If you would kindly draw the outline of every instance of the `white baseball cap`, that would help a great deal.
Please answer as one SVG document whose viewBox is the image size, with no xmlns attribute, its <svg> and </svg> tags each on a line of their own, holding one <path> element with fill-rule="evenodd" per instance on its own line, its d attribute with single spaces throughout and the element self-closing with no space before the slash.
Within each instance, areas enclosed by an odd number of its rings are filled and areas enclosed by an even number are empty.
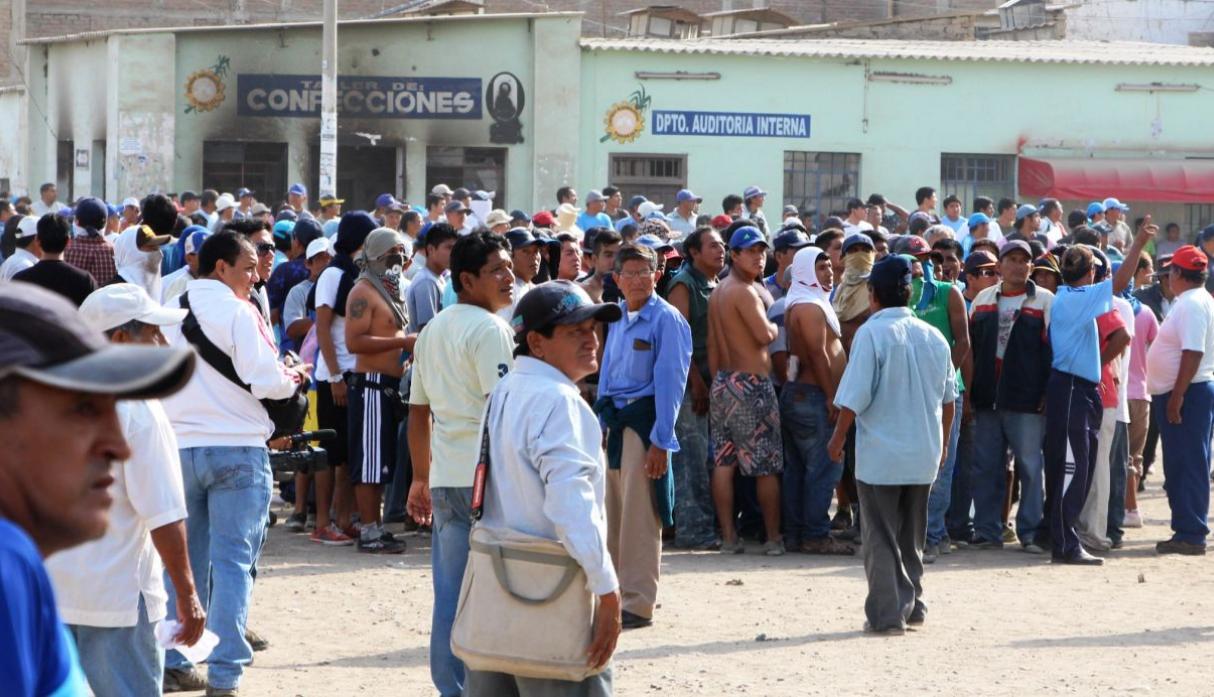
<svg viewBox="0 0 1214 697">
<path fill-rule="evenodd" d="M 237 202 L 231 194 L 224 193 L 219 196 L 216 201 L 216 207 L 217 211 L 221 212 L 229 208 L 233 208 L 237 206 Z"/>
<path fill-rule="evenodd" d="M 133 320 L 137 320 L 146 324 L 162 326 L 181 323 L 187 315 L 187 310 L 167 308 L 154 301 L 141 286 L 128 283 L 120 283 L 102 287 L 88 296 L 79 308 L 80 317 L 93 329 L 103 332 L 116 328 Z"/>
<path fill-rule="evenodd" d="M 306 248 L 305 258 L 308 260 L 319 254 L 324 253 L 333 254 L 332 244 L 328 238 L 322 236 L 311 241 Z"/>
<path fill-rule="evenodd" d="M 129 197 L 124 199 L 122 203 L 123 208 L 128 207 L 133 207 L 137 209 L 141 208 L 140 202 L 137 198 L 133 197 Z"/>
<path fill-rule="evenodd" d="M 23 216 L 18 222 L 15 234 L 15 239 L 23 239 L 35 237 L 37 232 L 37 224 L 40 216 L 32 215 Z"/>
<path fill-rule="evenodd" d="M 449 196 L 453 194 L 453 192 L 451 188 L 445 184 L 440 183 L 432 188 L 431 193 L 438 196 Z"/>
<path fill-rule="evenodd" d="M 638 206 L 638 213 L 642 219 L 648 218 L 652 213 L 659 213 L 663 210 L 664 206 L 660 204 L 650 201 L 645 201 Z"/>
</svg>

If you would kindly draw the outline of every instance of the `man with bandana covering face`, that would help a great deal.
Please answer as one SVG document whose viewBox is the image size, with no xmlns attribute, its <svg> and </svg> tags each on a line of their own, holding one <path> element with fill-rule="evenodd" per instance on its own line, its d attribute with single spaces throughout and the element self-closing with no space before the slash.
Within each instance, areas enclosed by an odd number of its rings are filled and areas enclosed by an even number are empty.
<svg viewBox="0 0 1214 697">
<path fill-rule="evenodd" d="M 358 543 L 360 552 L 397 555 L 405 550 L 404 541 L 395 538 L 383 528 L 380 505 L 384 485 L 391 481 L 396 462 L 398 415 L 405 408 L 400 392 L 403 351 L 412 352 L 417 334 L 405 335 L 405 328 L 409 324 L 401 291 L 404 268 L 408 258 L 407 243 L 396 230 L 380 228 L 370 232 L 356 261 L 362 272 L 349 294 L 345 335 L 347 347 L 355 357 L 355 367 L 348 379 L 349 463 L 356 501 L 362 523 Z"/>
</svg>

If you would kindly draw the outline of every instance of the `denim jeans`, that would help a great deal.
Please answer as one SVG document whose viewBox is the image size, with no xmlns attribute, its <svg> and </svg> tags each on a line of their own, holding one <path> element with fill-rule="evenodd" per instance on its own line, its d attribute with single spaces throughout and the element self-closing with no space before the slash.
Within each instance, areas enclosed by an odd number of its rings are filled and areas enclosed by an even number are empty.
<svg viewBox="0 0 1214 697">
<path fill-rule="evenodd" d="M 785 543 L 794 547 L 803 541 L 827 538 L 830 532 L 829 511 L 835 488 L 843 471 L 843 462 L 832 462 L 827 453 L 827 443 L 831 434 L 825 394 L 818 386 L 792 382 L 783 385 L 780 397 L 781 427 L 783 438 L 785 464 L 781 489 L 784 507 Z"/>
<path fill-rule="evenodd" d="M 1007 450 L 1010 446 L 1017 462 L 1016 475 L 1020 480 L 1020 503 L 1016 510 L 1016 534 L 1022 545 L 1037 541 L 1038 535 L 1045 535 L 1041 522 L 1044 509 L 1045 488 L 1043 483 L 1045 462 L 1042 452 L 1045 442 L 1045 415 L 1013 411 L 984 409 L 975 412 L 973 489 L 974 495 L 974 537 L 991 541 L 1003 540 L 1003 503 L 1007 496 Z"/>
<path fill-rule="evenodd" d="M 949 537 L 954 540 L 969 541 L 973 535 L 973 522 L 971 512 L 973 501 L 972 480 L 975 451 L 975 419 L 971 418 L 968 423 L 961 423 L 957 445 L 957 456 L 954 467 L 952 493 L 948 510 L 945 517 Z"/>
<path fill-rule="evenodd" d="M 384 491 L 384 521 L 403 520 L 407 516 L 405 507 L 408 491 L 412 482 L 412 466 L 407 437 L 407 430 L 408 422 L 406 417 L 399 425 L 396 455 L 396 468 L 392 479 Z"/>
<path fill-rule="evenodd" d="M 963 407 L 963 397 L 959 396 L 955 402 L 954 416 L 948 438 L 948 451 L 943 465 L 939 470 L 929 495 L 927 512 L 926 545 L 937 545 L 948 536 L 945 520 L 945 515 L 949 508 L 951 499 L 953 474 L 956 461 Z"/>
<path fill-rule="evenodd" d="M 208 659 L 208 683 L 215 688 L 230 689 L 238 687 L 244 667 L 252 660 L 252 650 L 244 636 L 253 583 L 252 573 L 264 539 L 271 494 L 272 479 L 267 449 L 253 447 L 201 447 L 180 449 L 180 454 L 188 514 L 187 525 L 189 556 L 202 604 L 207 613 L 207 627 L 218 636 L 220 641 Z M 179 652 L 169 651 L 165 662 L 169 668 L 184 668 L 191 665 Z M 176 597 L 171 580 L 166 572 L 165 583 L 169 598 Z M 175 619 L 175 604 L 169 602 L 168 619 Z"/>
<path fill-rule="evenodd" d="M 432 680 L 442 697 L 459 697 L 464 687 L 465 670 L 461 661 L 453 655 L 450 646 L 450 637 L 469 551 L 472 487 L 458 488 L 431 488 L 432 514 L 432 571 L 434 595 L 430 649 L 430 665 Z"/>
<path fill-rule="evenodd" d="M 93 627 L 81 625 L 68 625 L 69 632 L 75 641 L 82 669 L 91 689 L 96 697 L 125 697 L 129 695 L 157 695 L 161 693 L 165 656 L 165 651 L 157 643 L 154 636 L 154 625 L 149 622 L 146 604 L 141 594 L 139 599 L 137 624 L 132 627 Z"/>
<path fill-rule="evenodd" d="M 679 451 L 672 453 L 671 460 L 675 484 L 675 509 L 674 514 L 676 530 L 675 546 L 683 549 L 710 544 L 716 540 L 716 515 L 710 488 L 709 435 L 708 415 L 698 415 L 693 410 L 691 392 L 689 388 L 685 394 L 676 422 L 676 436 L 680 447 Z"/>
<path fill-rule="evenodd" d="M 1128 434 L 1128 424 L 1118 420 L 1115 426 L 1114 435 L 1110 457 L 1110 483 L 1106 533 L 1112 542 L 1120 542 L 1124 534 L 1123 526 L 1125 513 L 1125 493 L 1129 463 Z"/>
</svg>

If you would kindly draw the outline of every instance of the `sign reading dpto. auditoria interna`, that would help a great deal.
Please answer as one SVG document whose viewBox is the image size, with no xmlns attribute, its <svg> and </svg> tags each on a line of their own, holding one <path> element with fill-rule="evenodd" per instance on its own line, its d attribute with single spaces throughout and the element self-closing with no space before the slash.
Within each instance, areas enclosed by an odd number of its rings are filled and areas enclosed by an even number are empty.
<svg viewBox="0 0 1214 697">
<path fill-rule="evenodd" d="M 338 111 L 342 116 L 361 118 L 465 119 L 482 119 L 482 80 L 478 78 L 425 77 L 403 78 L 367 76 L 369 77 L 338 77 Z M 321 80 L 319 76 L 296 75 L 242 74 L 237 77 L 238 114 L 242 116 L 267 117 L 318 117 L 321 110 Z"/>
<path fill-rule="evenodd" d="M 652 114 L 653 127 L 652 132 L 656 135 L 770 137 L 784 138 L 810 138 L 810 114 L 788 114 L 729 112 L 654 110 Z"/>
</svg>

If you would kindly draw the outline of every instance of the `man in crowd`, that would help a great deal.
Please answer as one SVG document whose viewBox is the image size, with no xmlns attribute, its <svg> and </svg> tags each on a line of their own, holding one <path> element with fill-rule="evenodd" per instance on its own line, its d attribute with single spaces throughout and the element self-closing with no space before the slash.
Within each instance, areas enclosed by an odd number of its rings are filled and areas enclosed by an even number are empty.
<svg viewBox="0 0 1214 697">
<path fill-rule="evenodd" d="M 1209 269 L 1208 258 L 1195 246 L 1183 246 L 1174 253 L 1170 267 L 1170 284 L 1177 297 L 1150 349 L 1147 362 L 1148 389 L 1153 399 L 1152 409 L 1162 443 L 1167 496 L 1171 512 L 1172 537 L 1155 545 L 1157 552 L 1163 554 L 1205 555 L 1208 530 L 1211 431 L 1214 414 L 1214 301 L 1204 287 Z"/>
<path fill-rule="evenodd" d="M 616 257 L 622 244 L 622 239 L 619 234 L 608 228 L 599 230 L 593 239 L 592 248 L 592 259 L 593 265 L 591 275 L 579 282 L 595 303 L 603 302 L 604 297 L 605 281 L 613 272 L 615 268 Z M 518 275 L 516 272 L 516 285 Z"/>
<path fill-rule="evenodd" d="M 776 263 L 776 269 L 774 273 L 763 279 L 764 286 L 770 294 L 773 300 L 778 300 L 784 296 L 788 288 L 787 273 L 798 251 L 811 245 L 809 238 L 805 232 L 794 226 L 778 233 L 772 243 L 773 253 Z"/>
<path fill-rule="evenodd" d="M 847 203 L 847 216 L 844 222 L 843 230 L 845 234 L 858 233 L 874 229 L 872 224 L 867 221 L 867 210 L 864 202 L 857 198 L 850 198 Z"/>
<path fill-rule="evenodd" d="M 108 285 L 117 275 L 114 245 L 104 237 L 108 212 L 104 203 L 95 198 L 90 197 L 82 200 L 77 204 L 75 211 L 75 223 L 82 231 L 73 240 L 64 253 L 64 260 L 73 266 L 92 275 L 98 286 Z"/>
<path fill-rule="evenodd" d="M 623 207 L 623 199 L 621 190 L 617 187 L 613 186 L 607 186 L 602 189 L 602 193 L 605 199 L 605 207 L 604 211 L 613 222 L 628 216 L 628 212 Z"/>
<path fill-rule="evenodd" d="M 505 236 L 511 247 L 512 270 L 515 276 L 512 306 L 512 314 L 522 297 L 533 288 L 542 263 L 542 259 L 540 251 L 543 244 L 530 230 L 524 227 L 516 227 L 507 232 Z"/>
<path fill-rule="evenodd" d="M 962 216 L 962 205 L 960 199 L 954 194 L 947 195 L 943 201 L 944 211 L 944 215 L 941 219 L 941 224 L 946 225 L 954 231 L 955 239 L 963 239 L 968 233 L 968 226 L 967 219 Z"/>
<path fill-rule="evenodd" d="M 37 232 L 40 216 L 30 215 L 23 217 L 18 221 L 15 232 L 15 248 L 13 254 L 0 263 L 0 281 L 10 281 L 16 274 L 31 268 L 37 264 L 42 254 Z"/>
<path fill-rule="evenodd" d="M 961 244 L 953 239 L 941 239 L 933 243 L 930 256 L 933 264 L 936 280 L 952 283 L 956 283 L 961 280 L 962 270 L 962 261 L 964 254 Z"/>
<path fill-rule="evenodd" d="M 355 357 L 355 365 L 348 377 L 349 463 L 360 520 L 359 551 L 380 554 L 404 553 L 405 543 L 382 528 L 381 505 L 384 485 L 390 482 L 395 469 L 399 416 L 404 407 L 400 392 L 400 381 L 403 373 L 402 352 L 412 350 L 417 335 L 406 336 L 404 332 L 408 324 L 400 289 L 406 257 L 404 240 L 396 230 L 381 227 L 368 235 L 361 254 L 361 273 L 348 298 L 348 317 L 345 330 L 347 347 Z"/>
<path fill-rule="evenodd" d="M 553 246 L 558 255 L 555 278 L 559 280 L 577 281 L 581 274 L 582 257 L 579 240 L 572 234 L 565 232 L 557 235 Z"/>
<path fill-rule="evenodd" d="M 682 239 L 695 231 L 699 205 L 704 200 L 688 189 L 682 189 L 676 195 L 676 209 L 667 217 L 675 239 Z"/>
<path fill-rule="evenodd" d="M 424 235 L 425 258 L 423 267 L 412 279 L 406 294 L 406 313 L 410 321 L 408 333 L 417 334 L 441 310 L 441 299 L 451 276 L 448 271 L 452 249 L 459 236 L 455 228 L 445 223 L 435 223 Z"/>
<path fill-rule="evenodd" d="M 219 195 L 215 202 L 215 219 L 212 225 L 212 231 L 216 231 L 223 228 L 225 225 L 235 219 L 234 217 L 238 204 L 234 198 L 229 194 L 225 194 Z"/>
<path fill-rule="evenodd" d="M 1022 241 L 1009 241 L 1000 253 L 999 268 L 1001 283 L 996 279 L 973 298 L 970 314 L 970 331 L 973 350 L 972 378 L 967 387 L 976 422 L 971 486 L 975 512 L 972 548 L 995 549 L 1003 547 L 1003 512 L 1007 489 L 1006 463 L 1009 446 L 1014 456 L 1021 489 L 1015 529 L 1024 552 L 1043 555 L 1048 547 L 1049 532 L 1043 525 L 1043 447 L 1047 423 L 1043 409 L 1051 362 L 1051 352 L 1048 335 L 1053 294 L 1028 280 L 1031 262 L 1028 245 Z"/>
<path fill-rule="evenodd" d="M 465 668 L 450 650 L 450 634 L 469 548 L 473 476 L 479 452 L 479 425 L 483 415 L 486 397 L 511 367 L 514 338 L 510 326 L 495 313 L 512 302 L 513 277 L 508 242 L 494 233 L 479 232 L 460 238 L 451 251 L 451 278 L 459 303 L 442 311 L 425 325 L 417 340 L 412 373 L 408 422 L 408 438 L 414 475 L 407 502 L 408 513 L 420 524 L 432 524 L 432 571 L 435 596 L 430 641 L 431 678 L 442 697 L 457 697 L 463 688 Z"/>
<path fill-rule="evenodd" d="M 186 646 L 194 644 L 201 636 L 207 619 L 196 591 L 188 554 L 185 518 L 187 513 L 175 435 L 159 400 L 130 400 L 117 404 L 119 422 L 131 455 L 115 465 L 110 493 L 114 500 L 104 537 L 56 555 L 47 562 L 60 612 L 74 639 L 91 689 L 99 697 L 159 693 L 163 687 L 164 649 L 158 646 L 152 629 L 165 615 L 167 598 L 161 574 L 168 573 L 178 594 L 174 601 L 181 628 L 173 638 Z M 152 300 L 142 288 L 129 284 L 113 284 L 88 297 L 80 309 L 81 318 L 95 331 L 107 335 L 113 344 L 152 345 L 164 344 L 159 326 L 181 323 L 185 310 L 163 308 Z M 56 214 L 42 220 L 64 219 Z"/>
<path fill-rule="evenodd" d="M 1104 210 L 1104 220 L 1097 227 L 1102 236 L 1107 239 L 1107 244 L 1123 251 L 1130 245 L 1133 234 L 1124 216 L 1130 211 L 1130 207 L 1120 202 L 1117 198 L 1111 197 L 1105 199 L 1102 203 Z"/>
<path fill-rule="evenodd" d="M 306 218 L 297 221 L 292 228 L 290 246 L 287 253 L 288 261 L 279 264 L 274 268 L 266 283 L 267 297 L 274 326 L 285 328 L 283 321 L 283 310 L 288 294 L 294 286 L 310 276 L 306 265 L 305 252 L 312 241 L 323 236 L 321 225 L 314 219 Z M 295 349 L 300 345 L 292 339 L 284 342 L 284 350 Z"/>
<path fill-rule="evenodd" d="M 137 223 L 141 215 L 140 204 L 139 200 L 134 197 L 127 197 L 123 202 L 121 212 L 121 218 L 120 227 L 124 229 Z"/>
<path fill-rule="evenodd" d="M 1005 240 L 1019 240 L 1027 242 L 1037 241 L 1044 249 L 1048 249 L 1051 245 L 1049 238 L 1043 233 L 1038 231 L 1040 224 L 1040 215 L 1037 208 L 1029 204 L 1022 204 L 1016 211 L 1012 232 L 1005 234 Z"/>
<path fill-rule="evenodd" d="M 722 553 L 735 554 L 744 552 L 744 546 L 736 531 L 734 513 L 734 474 L 739 470 L 743 476 L 756 478 L 756 489 L 766 535 L 764 553 L 770 556 L 783 555 L 784 547 L 780 532 L 780 490 L 779 475 L 784 468 L 778 403 L 770 377 L 771 367 L 767 347 L 777 336 L 777 327 L 767 320 L 767 308 L 755 283 L 761 276 L 766 258 L 767 242 L 762 230 L 745 224 L 734 231 L 729 242 L 732 262 L 730 275 L 712 292 L 709 304 L 709 370 L 714 376 L 710 394 L 710 415 L 715 464 L 712 476 L 713 495 L 723 536 Z"/>
<path fill-rule="evenodd" d="M 576 207 L 578 199 L 576 190 L 570 186 L 561 186 L 556 193 L 557 207 L 566 204 Z"/>
<path fill-rule="evenodd" d="M 196 279 L 198 275 L 198 253 L 201 248 L 202 243 L 210 234 L 206 229 L 200 226 L 190 225 L 182 232 L 185 263 L 181 268 L 162 278 L 161 303 L 168 305 L 175 306 L 174 300 L 184 292 L 189 281 Z"/>
<path fill-rule="evenodd" d="M 37 225 L 37 244 L 41 251 L 41 260 L 31 267 L 15 274 L 11 280 L 35 284 L 66 297 L 75 305 L 79 306 L 97 286 L 91 275 L 64 262 L 64 252 L 71 242 L 71 223 L 60 214 L 48 214 L 39 219 Z"/>
<path fill-rule="evenodd" d="M 843 460 L 832 459 L 827 452 L 829 422 L 837 414 L 834 399 L 847 362 L 841 340 L 841 325 L 830 302 L 833 274 L 830 258 L 818 247 L 808 247 L 797 252 L 792 264 L 792 281 L 785 299 L 785 321 L 790 352 L 797 358 L 796 374 L 782 389 L 780 395 L 780 416 L 783 432 L 785 467 L 782 484 L 786 516 L 787 545 L 793 550 L 813 554 L 854 554 L 854 547 L 831 538 L 829 509 L 832 495 L 842 474 Z"/>
<path fill-rule="evenodd" d="M 732 220 L 738 220 L 743 217 L 744 205 L 742 197 L 736 194 L 728 194 L 723 198 L 722 205 L 723 215 L 727 216 Z"/>
<path fill-rule="evenodd" d="M 687 383 L 676 425 L 676 436 L 681 448 L 671 457 L 675 480 L 676 529 L 675 546 L 686 549 L 714 549 L 719 544 L 715 530 L 712 492 L 710 483 L 711 467 L 708 454 L 709 422 L 709 387 L 713 381 L 708 362 L 708 312 L 709 298 L 725 265 L 726 247 L 717 230 L 702 227 L 684 238 L 684 250 L 687 260 L 671 279 L 667 299 L 689 323 L 692 340 L 692 351 Z"/>
<path fill-rule="evenodd" d="M 471 232 L 471 219 L 468 215 L 473 212 L 460 199 L 454 199 L 444 207 L 444 213 L 446 217 L 446 222 L 462 236 Z"/>
<path fill-rule="evenodd" d="M 916 319 L 908 306 L 911 294 L 911 265 L 905 257 L 895 254 L 874 265 L 869 281 L 873 313 L 855 336 L 834 404 L 840 411 L 828 448 L 831 459 L 841 460 L 848 429 L 856 423 L 856 476 L 862 522 L 862 543 L 868 587 L 865 632 L 898 635 L 925 621 L 927 608 L 922 599 L 922 558 L 929 493 L 933 479 L 945 460 L 957 396 L 956 373 L 949 346 L 939 331 Z"/>
<path fill-rule="evenodd" d="M 294 212 L 298 218 L 313 217 L 307 206 L 308 200 L 308 191 L 306 186 L 298 182 L 293 184 L 288 188 L 287 199 L 290 210 Z"/>
<path fill-rule="evenodd" d="M 917 206 L 917 210 L 911 214 L 910 218 L 920 218 L 924 220 L 928 226 L 939 223 L 939 218 L 935 215 L 935 210 L 937 203 L 937 195 L 934 188 L 925 186 L 916 190 L 915 197 Z"/>
<path fill-rule="evenodd" d="M 613 220 L 605 213 L 606 203 L 606 198 L 600 191 L 592 190 L 586 194 L 586 207 L 576 219 L 576 225 L 584 231 L 588 231 L 595 228 L 613 228 Z"/>
<path fill-rule="evenodd" d="M 58 213 L 67 208 L 67 205 L 57 200 L 57 188 L 54 183 L 48 182 L 41 185 L 39 189 L 39 199 L 33 202 L 31 209 L 32 214 L 38 217 L 51 213 Z"/>
<path fill-rule="evenodd" d="M 253 207 L 256 202 L 253 191 L 245 187 L 241 187 L 236 190 L 235 195 L 238 205 L 234 215 L 235 219 L 248 219 L 253 217 Z"/>
<path fill-rule="evenodd" d="M 171 346 L 200 348 L 208 341 L 221 354 L 241 385 L 224 376 L 219 367 L 202 360 L 194 379 L 181 391 L 163 403 L 177 437 L 190 523 L 189 552 L 191 567 L 210 582 L 198 592 L 209 615 L 208 627 L 218 635 L 219 643 L 208 659 L 207 692 L 218 697 L 236 694 L 245 665 L 251 661 L 252 649 L 245 637 L 245 626 L 252 590 L 252 570 L 259 555 L 267 521 L 272 483 L 266 444 L 274 427 L 259 399 L 288 399 L 307 380 L 308 366 L 289 367 L 278 360 L 277 346 L 249 300 L 256 277 L 256 251 L 244 236 L 227 229 L 208 238 L 200 251 L 199 279 L 189 283 L 180 305 L 191 312 L 184 325 L 166 327 Z M 200 678 L 187 659 L 175 650 L 166 659 L 166 677 L 191 686 Z M 171 575 L 166 581 L 171 593 L 176 592 Z"/>
<path fill-rule="evenodd" d="M 628 629 L 650 626 L 656 605 L 660 563 L 662 525 L 673 525 L 674 484 L 669 464 L 671 454 L 681 449 L 675 431 L 692 352 L 690 327 L 680 312 L 656 294 L 657 252 L 643 245 L 628 245 L 616 255 L 614 278 L 625 299 L 619 304 L 626 320 L 611 327 L 604 350 L 595 407 L 607 429 L 608 476 L 607 480 L 608 545 L 619 578 L 623 604 L 623 628 Z"/>
<path fill-rule="evenodd" d="M 767 193 L 757 186 L 749 186 L 744 191 L 742 196 L 744 208 L 741 217 L 747 220 L 762 233 L 765 239 L 769 238 L 769 226 L 762 209 Z"/>
<path fill-rule="evenodd" d="M 101 537 L 106 531 L 113 498 L 108 491 L 115 482 L 111 464 L 132 458 L 116 407 L 117 400 L 161 398 L 181 388 L 194 370 L 192 352 L 158 347 L 110 344 L 80 318 L 74 305 L 58 295 L 31 285 L 0 283 L 0 440 L 6 445 L 0 452 L 0 620 L 0 670 L 6 695 L 89 695 L 74 641 L 61 619 L 43 559 Z M 115 585 L 93 586 L 93 592 L 111 592 Z"/>
</svg>

